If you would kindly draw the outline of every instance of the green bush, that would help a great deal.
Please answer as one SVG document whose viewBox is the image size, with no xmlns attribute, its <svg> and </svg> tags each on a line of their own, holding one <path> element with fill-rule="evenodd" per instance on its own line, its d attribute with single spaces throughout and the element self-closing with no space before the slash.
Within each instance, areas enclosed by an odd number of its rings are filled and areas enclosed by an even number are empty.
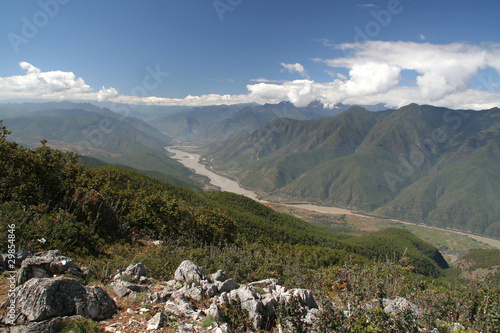
<svg viewBox="0 0 500 333">
<path fill-rule="evenodd" d="M 66 324 L 64 329 L 60 332 L 65 333 L 71 333 L 69 332 L 78 333 L 95 333 L 99 332 L 99 325 L 95 322 L 90 319 L 84 317 L 80 317 L 82 318 L 72 320 L 67 324 Z"/>
</svg>

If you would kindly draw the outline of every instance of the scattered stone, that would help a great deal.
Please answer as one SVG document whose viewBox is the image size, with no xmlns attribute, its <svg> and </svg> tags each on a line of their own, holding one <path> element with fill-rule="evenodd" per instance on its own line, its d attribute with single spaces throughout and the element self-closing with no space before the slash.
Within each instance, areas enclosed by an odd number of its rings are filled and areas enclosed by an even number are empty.
<svg viewBox="0 0 500 333">
<path fill-rule="evenodd" d="M 212 303 L 210 306 L 210 308 L 205 311 L 207 315 L 209 315 L 213 317 L 215 319 L 220 319 L 222 318 L 222 314 L 220 308 L 216 303 Z"/>
<path fill-rule="evenodd" d="M 165 323 L 167 322 L 168 318 L 167 316 L 160 312 L 153 316 L 147 323 L 147 331 L 154 330 L 164 327 Z"/>
<path fill-rule="evenodd" d="M 211 275 L 211 277 L 212 281 L 216 281 L 223 282 L 227 280 L 228 279 L 227 274 L 226 272 L 222 270 L 218 270 L 217 272 Z"/>
<path fill-rule="evenodd" d="M 146 270 L 145 266 L 141 263 L 138 263 L 134 265 L 129 265 L 123 273 L 124 276 L 129 276 L 134 278 L 137 280 L 141 277 L 147 276 L 146 275 Z"/>
<path fill-rule="evenodd" d="M 113 290 L 118 296 L 122 298 L 127 296 L 132 297 L 136 296 L 137 295 L 133 293 L 144 292 L 149 292 L 149 288 L 146 286 L 125 281 L 121 280 L 117 280 L 113 282 L 115 286 Z"/>
<path fill-rule="evenodd" d="M 170 288 L 166 288 L 161 291 L 155 292 L 147 295 L 145 299 L 146 302 L 153 303 L 163 303 L 167 301 L 169 299 L 173 292 Z"/>
<path fill-rule="evenodd" d="M 181 333 L 190 333 L 194 332 L 194 326 L 191 324 L 183 324 L 178 326 L 178 332 Z"/>
<path fill-rule="evenodd" d="M 213 330 L 214 333 L 231 333 L 231 331 L 227 323 L 225 323 L 220 325 Z"/>
<path fill-rule="evenodd" d="M 453 332 L 461 332 L 465 331 L 465 327 L 462 324 L 458 323 L 453 323 L 450 328 L 450 331 Z"/>
</svg>

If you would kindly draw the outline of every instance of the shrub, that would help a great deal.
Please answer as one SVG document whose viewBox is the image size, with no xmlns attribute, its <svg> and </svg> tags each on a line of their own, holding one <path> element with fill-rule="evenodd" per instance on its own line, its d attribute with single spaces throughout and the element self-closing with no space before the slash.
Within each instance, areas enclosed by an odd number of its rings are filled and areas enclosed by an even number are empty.
<svg viewBox="0 0 500 333">
<path fill-rule="evenodd" d="M 69 332 L 78 333 L 95 333 L 99 332 L 99 325 L 95 322 L 90 319 L 83 317 L 76 319 L 69 322 L 62 331 L 62 333 L 71 333 Z"/>
</svg>

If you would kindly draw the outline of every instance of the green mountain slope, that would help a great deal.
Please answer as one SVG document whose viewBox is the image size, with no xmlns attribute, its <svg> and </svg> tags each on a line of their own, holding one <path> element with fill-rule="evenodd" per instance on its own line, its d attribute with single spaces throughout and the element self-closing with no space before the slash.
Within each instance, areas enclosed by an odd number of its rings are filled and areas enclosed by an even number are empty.
<svg viewBox="0 0 500 333">
<path fill-rule="evenodd" d="M 19 247 L 36 250 L 43 246 L 36 240 L 44 237 L 49 245 L 64 251 L 80 253 L 98 253 L 99 245 L 150 238 L 194 246 L 206 244 L 222 247 L 229 246 L 247 246 L 256 242 L 267 242 L 269 246 L 296 246 L 325 265 L 337 264 L 350 253 L 360 261 L 383 260 L 380 253 L 386 249 L 379 239 L 391 244 L 390 255 L 399 258 L 406 252 L 409 261 L 419 273 L 438 277 L 447 266 L 435 248 L 405 231 L 386 230 L 364 238 L 361 242 L 355 241 L 353 236 L 335 234 L 286 214 L 276 212 L 272 209 L 246 197 L 226 192 L 200 192 L 177 186 L 128 170 L 113 166 L 106 166 L 90 169 L 80 165 L 76 156 L 43 146 L 36 149 L 24 149 L 5 139 L 5 132 L 0 123 L 0 182 L 2 190 L 0 194 L 0 230 L 6 230 L 8 223 L 22 223 L 16 238 Z M 5 250 L 6 242 L 2 240 L 0 247 Z M 4 156 L 15 156 L 9 159 Z M 367 248 L 368 243 L 374 245 Z"/>
<path fill-rule="evenodd" d="M 277 104 L 253 105 L 240 104 L 242 105 L 198 107 L 172 115 L 157 118 L 150 122 L 151 125 L 172 137 L 175 137 L 177 143 L 184 143 L 188 142 L 197 144 L 222 140 L 230 138 L 234 138 L 261 128 L 272 120 L 286 117 L 286 118 L 302 120 L 329 117 L 340 113 L 348 107 L 342 105 L 335 109 L 324 108 L 320 103 L 312 103 L 306 107 L 297 107 L 287 101 Z"/>
<path fill-rule="evenodd" d="M 229 172 L 245 186 L 292 200 L 303 200 L 350 208 L 392 217 L 496 237 L 500 237 L 499 223 L 500 219 L 500 112 L 498 108 L 477 112 L 455 110 L 412 104 L 399 109 L 373 113 L 358 107 L 352 108 L 337 116 L 326 119 L 303 121 L 284 119 L 276 120 L 259 130 L 233 140 L 227 140 L 207 147 L 205 157 L 215 168 Z"/>
<path fill-rule="evenodd" d="M 12 132 L 12 139 L 29 147 L 39 147 L 42 140 L 48 140 L 46 145 L 66 151 L 73 151 L 85 156 L 92 156 L 111 164 L 119 164 L 136 169 L 166 174 L 197 186 L 203 186 L 208 183 L 206 178 L 195 174 L 177 161 L 171 158 L 164 148 L 171 144 L 171 139 L 147 123 L 137 118 L 123 116 L 104 108 L 100 108 L 91 104 L 83 103 L 60 102 L 52 103 L 0 104 L 0 117 L 5 117 L 5 123 Z"/>
</svg>

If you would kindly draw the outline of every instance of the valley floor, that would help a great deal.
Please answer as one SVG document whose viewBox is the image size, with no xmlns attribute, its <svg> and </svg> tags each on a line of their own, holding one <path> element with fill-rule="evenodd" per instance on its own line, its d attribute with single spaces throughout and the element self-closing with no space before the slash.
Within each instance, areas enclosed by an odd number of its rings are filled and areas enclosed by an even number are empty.
<svg viewBox="0 0 500 333">
<path fill-rule="evenodd" d="M 200 155 L 190 152 L 183 151 L 181 147 L 168 147 L 164 149 L 175 155 L 172 157 L 176 159 L 185 166 L 192 169 L 198 174 L 206 176 L 210 179 L 211 183 L 224 191 L 241 194 L 266 204 L 280 204 L 292 209 L 296 208 L 318 213 L 330 215 L 347 215 L 368 218 L 373 218 L 370 216 L 361 214 L 344 208 L 320 206 L 306 203 L 288 204 L 259 200 L 256 193 L 240 186 L 237 181 L 228 178 L 215 173 L 207 168 L 204 164 L 200 163 Z M 485 244 L 489 247 L 500 249 L 500 240 L 471 234 L 464 233 L 459 231 L 438 228 L 426 226 L 404 221 L 389 219 L 382 220 L 392 221 L 406 225 L 416 226 L 418 228 L 433 230 L 438 230 L 443 232 L 465 236 L 469 237 L 478 242 Z M 484 246 L 477 245 L 479 248 Z M 361 228 L 362 231 L 368 231 Z"/>
</svg>

